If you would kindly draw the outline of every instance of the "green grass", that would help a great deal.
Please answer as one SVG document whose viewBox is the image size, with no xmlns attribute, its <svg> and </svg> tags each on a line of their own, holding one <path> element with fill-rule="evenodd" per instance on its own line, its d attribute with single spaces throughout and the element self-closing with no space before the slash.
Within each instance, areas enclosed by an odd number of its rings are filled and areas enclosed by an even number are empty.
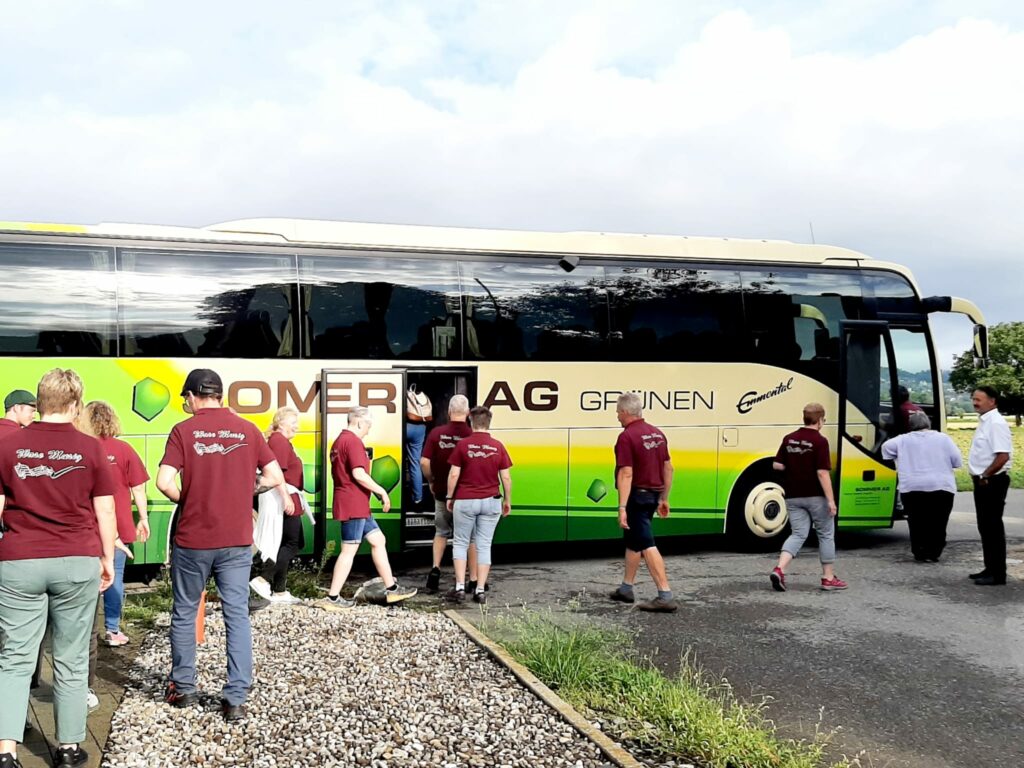
<svg viewBox="0 0 1024 768">
<path fill-rule="evenodd" d="M 960 449 L 964 459 L 964 466 L 955 472 L 958 490 L 964 491 L 973 489 L 973 485 L 966 466 L 966 462 L 977 421 L 976 417 L 972 419 L 956 419 L 950 418 L 947 422 L 947 432 Z M 1013 465 L 1010 471 L 1010 488 L 1024 488 L 1024 427 L 1014 427 L 1010 418 L 1013 453 L 1012 458 Z"/>
<path fill-rule="evenodd" d="M 132 592 L 126 593 L 123 611 L 123 619 L 127 624 L 143 629 L 153 629 L 157 619 L 162 613 L 169 613 L 172 602 L 172 593 L 168 570 L 164 569 L 145 591 Z M 320 585 L 327 578 L 323 573 L 325 559 L 318 564 L 309 560 L 295 559 L 288 573 L 288 590 L 295 596 L 302 599 L 315 599 L 323 596 L 324 592 Z M 207 586 L 208 599 L 218 599 L 216 587 L 211 578 Z"/>
<path fill-rule="evenodd" d="M 529 614 L 493 619 L 490 627 L 513 656 L 578 709 L 605 722 L 611 735 L 646 752 L 669 758 L 692 760 L 709 768 L 849 768 L 860 763 L 844 760 L 830 764 L 824 754 L 829 737 L 818 730 L 813 740 L 795 740 L 780 737 L 766 712 L 767 700 L 748 703 L 737 699 L 727 681 L 712 679 L 684 656 L 678 676 L 669 678 L 647 659 L 628 656 L 632 638 L 625 634 L 597 628 L 573 619 L 568 626 L 556 623 L 552 615 Z"/>
</svg>

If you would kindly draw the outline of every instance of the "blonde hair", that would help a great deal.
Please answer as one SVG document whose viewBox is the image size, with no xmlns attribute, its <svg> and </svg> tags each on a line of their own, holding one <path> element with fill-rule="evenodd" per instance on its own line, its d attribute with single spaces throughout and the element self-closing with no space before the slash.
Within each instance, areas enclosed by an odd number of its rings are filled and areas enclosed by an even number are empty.
<svg viewBox="0 0 1024 768">
<path fill-rule="evenodd" d="M 299 412 L 294 408 L 289 406 L 285 406 L 280 408 L 275 412 L 270 425 L 264 434 L 267 439 L 275 432 L 280 430 L 281 426 L 286 419 L 292 416 L 299 418 Z"/>
<path fill-rule="evenodd" d="M 819 422 L 825 417 L 825 409 L 821 404 L 812 402 L 804 406 L 803 413 L 803 421 L 805 426 L 810 426 Z"/>
<path fill-rule="evenodd" d="M 67 412 L 73 407 L 81 408 L 84 388 L 80 377 L 73 369 L 67 369 L 55 368 L 44 374 L 38 385 L 37 398 L 37 409 L 41 416 L 52 414 L 62 414 Z"/>
<path fill-rule="evenodd" d="M 80 430 L 98 438 L 110 438 L 119 436 L 122 430 L 122 426 L 115 410 L 110 404 L 104 401 L 91 401 L 85 407 L 78 421 Z"/>
</svg>

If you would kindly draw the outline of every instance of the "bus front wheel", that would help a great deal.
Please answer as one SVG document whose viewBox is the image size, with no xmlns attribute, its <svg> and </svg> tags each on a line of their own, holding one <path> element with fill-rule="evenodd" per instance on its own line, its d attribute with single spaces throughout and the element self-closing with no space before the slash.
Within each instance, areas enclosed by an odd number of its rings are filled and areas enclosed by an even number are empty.
<svg viewBox="0 0 1024 768">
<path fill-rule="evenodd" d="M 730 497 L 729 516 L 727 523 L 727 533 L 746 546 L 766 550 L 779 546 L 786 533 L 788 517 L 783 491 L 780 485 L 772 480 L 770 474 L 760 471 L 745 473 L 736 484 Z"/>
</svg>

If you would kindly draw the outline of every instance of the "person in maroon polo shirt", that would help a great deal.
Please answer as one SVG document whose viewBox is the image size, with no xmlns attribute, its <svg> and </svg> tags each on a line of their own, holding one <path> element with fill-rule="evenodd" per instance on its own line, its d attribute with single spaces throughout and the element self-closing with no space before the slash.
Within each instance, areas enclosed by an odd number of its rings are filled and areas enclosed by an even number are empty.
<svg viewBox="0 0 1024 768">
<path fill-rule="evenodd" d="M 251 547 L 253 541 L 252 500 L 255 480 L 256 490 L 278 488 L 284 481 L 282 470 L 259 429 L 222 405 L 223 385 L 219 374 L 206 368 L 190 371 L 181 392 L 185 411 L 194 415 L 171 430 L 158 471 L 156 487 L 178 506 L 171 559 L 171 575 L 173 595 L 170 633 L 172 664 L 164 699 L 173 706 L 184 707 L 197 703 L 195 654 L 196 648 L 195 623 L 201 596 L 212 573 L 220 596 L 226 631 L 227 657 L 227 680 L 222 691 L 221 709 L 225 720 L 234 721 L 245 718 L 244 704 L 252 679 L 252 642 L 248 606 Z M 180 490 L 175 479 L 181 474 Z"/>
<path fill-rule="evenodd" d="M 89 757 L 79 745 L 86 737 L 89 641 L 99 592 L 112 583 L 116 524 L 111 473 L 99 442 L 77 430 L 73 423 L 82 406 L 83 382 L 73 370 L 55 369 L 43 376 L 38 386 L 38 403 L 41 419 L 0 441 L 0 628 L 6 637 L 0 648 L 0 765 L 16 765 L 16 744 L 22 740 L 27 711 L 30 680 L 48 617 L 53 630 L 54 710 L 59 745 L 54 758 L 55 766 L 83 766 Z"/>
<path fill-rule="evenodd" d="M 617 418 L 623 429 L 615 444 L 615 476 L 619 502 L 619 525 L 623 529 L 626 548 L 623 582 L 611 595 L 612 600 L 635 603 L 634 584 L 641 559 L 645 560 L 649 572 L 658 590 L 656 597 L 637 606 L 643 611 L 672 612 L 678 608 L 668 580 L 664 561 L 656 545 L 651 525 L 655 513 L 666 518 L 670 511 L 668 500 L 673 478 L 673 470 L 666 437 L 663 432 L 643 419 L 642 399 L 636 393 L 628 392 L 619 396 L 617 403 Z"/>
<path fill-rule="evenodd" d="M 803 427 L 785 436 L 782 441 L 773 464 L 775 470 L 783 473 L 783 485 L 792 533 L 783 544 L 778 563 L 770 574 L 770 582 L 775 591 L 786 591 L 785 569 L 799 553 L 813 525 L 819 541 L 819 558 L 822 568 L 821 589 L 827 591 L 847 589 L 847 584 L 835 576 L 834 567 L 836 552 L 834 537 L 837 509 L 833 495 L 829 443 L 821 433 L 825 418 L 825 409 L 820 403 L 808 403 L 803 410 Z"/>
<path fill-rule="evenodd" d="M 492 417 L 491 410 L 479 406 L 470 410 L 470 423 L 474 433 L 459 442 L 449 458 L 450 470 L 448 475 L 447 506 L 453 512 L 455 535 L 453 546 L 453 557 L 456 583 L 446 594 L 447 599 L 460 603 L 464 601 L 466 593 L 465 583 L 468 549 L 471 541 L 476 543 L 478 580 L 473 591 L 473 601 L 482 604 L 486 603 L 486 586 L 491 564 L 491 546 L 496 528 L 501 518 L 510 514 L 512 485 L 510 470 L 513 462 L 503 444 L 489 434 Z"/>
<path fill-rule="evenodd" d="M 0 419 L 0 439 L 9 434 L 16 432 L 34 421 L 36 410 L 36 396 L 25 390 L 14 390 L 7 395 L 4 402 L 5 416 Z"/>
<path fill-rule="evenodd" d="M 422 473 L 428 482 L 435 501 L 435 534 L 433 542 L 433 566 L 427 577 L 426 590 L 430 593 L 435 593 L 439 590 L 441 572 L 440 567 L 448 541 L 454 534 L 453 514 L 447 507 L 447 482 L 450 469 L 449 458 L 460 440 L 472 434 L 472 429 L 467 422 L 470 408 L 468 399 L 463 395 L 455 395 L 449 400 L 448 411 L 449 422 L 434 427 L 426 438 L 421 461 Z M 477 578 L 476 547 L 471 542 L 468 554 L 470 591 L 475 586 Z"/>
<path fill-rule="evenodd" d="M 115 580 L 103 594 L 105 639 L 107 646 L 116 647 L 127 644 L 130 640 L 120 629 L 120 623 L 124 592 L 124 570 L 128 558 L 135 558 L 129 546 L 138 539 L 145 543 L 150 534 L 145 483 L 150 479 L 141 459 L 131 445 L 117 438 L 121 433 L 121 423 L 113 407 L 103 401 L 92 401 L 85 406 L 80 425 L 83 431 L 99 440 L 112 472 L 115 486 L 114 500 L 117 523 L 117 534 L 114 564 Z M 140 519 L 136 523 L 132 513 L 133 499 Z"/>
<path fill-rule="evenodd" d="M 282 524 L 281 539 L 275 560 L 266 560 L 259 568 L 259 573 L 250 582 L 250 586 L 257 594 L 273 603 L 292 604 L 301 602 L 287 591 L 287 575 L 291 562 L 304 545 L 302 518 L 304 509 L 302 499 L 304 478 L 302 462 L 291 442 L 299 430 L 299 412 L 293 407 L 281 407 L 274 415 L 266 436 L 268 444 L 282 469 L 286 484 L 279 489 L 291 502 L 291 512 L 287 511 L 287 502 L 281 501 L 284 512 Z"/>
<path fill-rule="evenodd" d="M 370 511 L 369 499 L 371 492 L 380 498 L 384 514 L 391 509 L 388 492 L 370 477 L 370 462 L 363 442 L 372 425 L 372 416 L 367 408 L 359 406 L 351 409 L 347 416 L 347 428 L 343 429 L 332 445 L 330 456 L 333 484 L 333 517 L 342 522 L 342 542 L 341 551 L 334 565 L 328 596 L 317 603 L 326 611 L 339 611 L 353 606 L 354 602 L 341 597 L 341 591 L 348 577 L 357 551 L 364 539 L 370 546 L 373 563 L 385 587 L 386 600 L 389 605 L 409 598 L 417 593 L 417 589 L 400 586 L 393 576 L 386 548 L 386 540 Z"/>
</svg>

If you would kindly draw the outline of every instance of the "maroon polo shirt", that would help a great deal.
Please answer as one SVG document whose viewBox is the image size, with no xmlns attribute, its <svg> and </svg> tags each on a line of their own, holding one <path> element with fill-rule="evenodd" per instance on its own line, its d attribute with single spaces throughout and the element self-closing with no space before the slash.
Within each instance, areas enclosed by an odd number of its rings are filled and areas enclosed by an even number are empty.
<svg viewBox="0 0 1024 768">
<path fill-rule="evenodd" d="M 280 432 L 274 431 L 268 439 L 268 445 L 281 467 L 286 483 L 302 491 L 303 487 L 303 465 L 291 442 Z M 297 516 L 303 513 L 300 496 L 295 493 L 291 494 L 294 507 L 293 515 Z"/>
<path fill-rule="evenodd" d="M 0 439 L 8 435 L 13 434 L 22 429 L 21 425 L 5 417 L 0 417 Z"/>
<path fill-rule="evenodd" d="M 139 456 L 129 444 L 115 438 L 110 437 L 98 439 L 109 463 L 114 484 L 114 497 L 118 536 L 125 543 L 133 543 L 136 539 L 136 529 L 132 511 L 131 488 L 143 484 L 149 480 L 149 476 Z"/>
<path fill-rule="evenodd" d="M 370 474 L 370 463 L 364 443 L 355 433 L 347 429 L 343 429 L 333 444 L 330 453 L 331 466 L 334 489 L 333 496 L 333 516 L 335 520 L 344 521 L 352 519 L 364 519 L 370 517 L 370 491 L 354 480 L 353 473 L 358 467 Z"/>
<path fill-rule="evenodd" d="M 459 441 L 449 457 L 449 464 L 453 467 L 460 467 L 460 474 L 454 497 L 455 500 L 492 498 L 499 495 L 499 471 L 512 467 L 512 461 L 503 444 L 486 432 L 473 432 L 471 435 Z"/>
<path fill-rule="evenodd" d="M 252 500 L 257 469 L 276 461 L 263 435 L 253 424 L 223 408 L 200 409 L 192 418 L 176 425 L 169 435 L 161 465 L 171 466 L 181 473 L 181 490 L 174 541 L 177 546 L 193 549 L 211 549 L 252 545 Z"/>
<path fill-rule="evenodd" d="M 431 491 L 436 500 L 445 500 L 447 496 L 447 480 L 450 468 L 449 459 L 459 441 L 472 434 L 472 429 L 466 421 L 452 421 L 446 424 L 433 428 L 427 437 L 423 448 L 422 457 L 429 460 L 432 476 Z"/>
<path fill-rule="evenodd" d="M 633 471 L 632 488 L 660 491 L 664 490 L 663 469 L 664 463 L 670 460 L 667 438 L 661 430 L 640 419 L 627 425 L 618 436 L 614 450 L 616 463 L 615 475 L 617 483 L 619 469 L 630 466 Z"/>
<path fill-rule="evenodd" d="M 0 486 L 5 497 L 3 521 L 7 529 L 0 541 L 0 561 L 77 556 L 101 557 L 102 549 L 93 498 L 114 495 L 114 482 L 99 441 L 80 432 L 70 423 L 35 422 L 0 440 Z"/>
<path fill-rule="evenodd" d="M 785 466 L 783 484 L 787 498 L 820 497 L 825 495 L 817 475 L 818 470 L 831 470 L 830 454 L 828 441 L 818 430 L 804 427 L 784 436 L 775 460 Z"/>
</svg>

